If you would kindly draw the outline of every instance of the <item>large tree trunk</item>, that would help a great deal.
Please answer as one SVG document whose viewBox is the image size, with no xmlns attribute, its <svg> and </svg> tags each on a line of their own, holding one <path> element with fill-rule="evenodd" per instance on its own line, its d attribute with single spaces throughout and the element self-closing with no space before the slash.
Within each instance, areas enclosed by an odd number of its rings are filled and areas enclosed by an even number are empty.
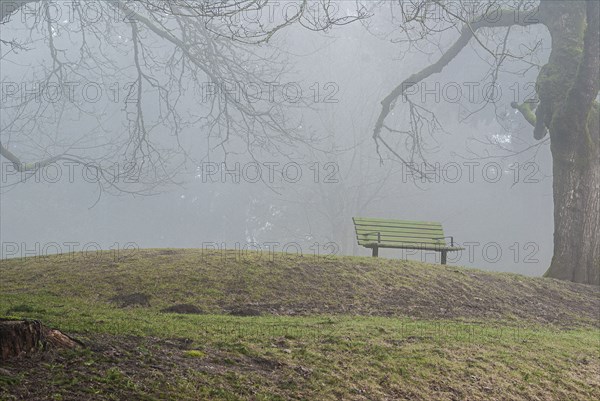
<svg viewBox="0 0 600 401">
<path fill-rule="evenodd" d="M 543 67 L 538 78 L 537 89 L 541 101 L 537 111 L 536 129 L 539 133 L 546 128 L 550 131 L 553 168 L 554 222 L 554 256 L 546 276 L 583 283 L 600 285 L 600 146 L 599 123 L 600 107 L 595 100 L 598 94 L 600 82 L 600 38 L 600 7 L 598 2 L 560 2 L 544 1 L 541 9 L 545 15 L 546 24 L 552 36 L 552 51 L 547 65 Z"/>
<path fill-rule="evenodd" d="M 550 277 L 584 283 L 600 285 L 600 154 L 593 158 L 587 158 L 575 152 L 570 152 L 568 156 L 553 150 L 553 167 L 554 221 L 555 225 L 554 240 L 554 254 L 551 265 L 546 274 Z"/>
</svg>

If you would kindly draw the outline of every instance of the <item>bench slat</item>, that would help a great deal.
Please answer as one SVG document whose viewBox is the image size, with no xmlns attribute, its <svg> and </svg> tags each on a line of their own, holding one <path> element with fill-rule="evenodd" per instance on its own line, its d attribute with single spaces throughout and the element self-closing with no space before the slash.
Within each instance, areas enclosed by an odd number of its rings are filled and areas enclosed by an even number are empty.
<svg viewBox="0 0 600 401">
<path fill-rule="evenodd" d="M 426 226 L 441 227 L 441 223 L 437 222 L 414 221 L 404 220 L 381 219 L 367 218 L 353 218 L 355 224 L 381 225 L 388 226 L 400 225 L 417 226 Z"/>
<path fill-rule="evenodd" d="M 396 244 L 399 246 L 405 243 L 419 243 L 425 245 L 429 244 L 430 245 L 436 245 L 445 246 L 448 244 L 444 241 L 440 241 L 424 239 L 424 238 L 405 237 L 400 239 L 392 238 L 382 238 L 381 243 L 391 244 Z M 377 243 L 377 237 L 360 238 L 357 238 L 359 245 L 361 245 L 364 243 Z"/>
<path fill-rule="evenodd" d="M 401 225 L 399 224 L 389 225 L 369 223 L 371 224 L 360 224 L 355 224 L 355 228 L 358 229 L 375 228 L 383 230 L 390 230 L 405 229 L 420 230 L 427 231 L 434 230 L 443 231 L 441 225 L 435 226 L 432 225 L 428 226 L 418 226 L 406 224 Z"/>
<path fill-rule="evenodd" d="M 416 234 L 433 237 L 443 237 L 443 230 L 439 229 L 430 229 L 408 228 L 391 228 L 387 227 L 365 226 L 355 227 L 356 234 L 366 234 L 375 232 L 379 232 L 383 235 L 395 235 Z"/>
<path fill-rule="evenodd" d="M 453 246 L 455 247 L 447 246 L 426 245 L 418 243 L 403 243 L 399 244 L 386 242 L 379 243 L 375 242 L 368 242 L 359 245 L 364 247 L 371 248 L 377 246 L 380 248 L 387 248 L 406 249 L 425 250 L 440 251 L 444 250 L 449 251 L 455 251 L 464 250 L 465 248 L 461 247 Z"/>
<path fill-rule="evenodd" d="M 377 236 L 370 236 L 366 237 L 358 237 L 356 238 L 359 244 L 367 242 L 376 242 L 389 243 L 399 243 L 397 244 L 406 243 L 415 243 L 432 244 L 447 245 L 447 242 L 442 240 L 436 240 L 424 238 L 410 237 L 396 237 L 392 238 L 388 237 L 382 237 L 378 239 Z"/>
<path fill-rule="evenodd" d="M 363 239 L 369 239 L 376 240 L 379 238 L 380 241 L 388 241 L 388 240 L 393 242 L 397 241 L 410 242 L 405 239 L 410 238 L 414 238 L 428 242 L 443 242 L 444 240 L 441 236 L 437 235 L 417 234 L 413 233 L 397 234 L 388 234 L 382 233 L 378 235 L 377 233 L 357 233 L 356 237 L 360 240 Z"/>
<path fill-rule="evenodd" d="M 356 227 L 368 227 L 391 228 L 406 228 L 428 230 L 441 230 L 443 226 L 439 225 L 415 225 L 407 223 L 392 223 L 388 224 L 371 222 L 360 222 L 355 224 Z"/>
</svg>

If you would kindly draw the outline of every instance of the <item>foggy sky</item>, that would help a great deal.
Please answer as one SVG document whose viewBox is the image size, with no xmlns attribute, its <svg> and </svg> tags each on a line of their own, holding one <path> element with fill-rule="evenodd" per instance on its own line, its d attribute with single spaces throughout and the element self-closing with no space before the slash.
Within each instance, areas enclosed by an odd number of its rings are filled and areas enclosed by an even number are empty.
<svg viewBox="0 0 600 401">
<path fill-rule="evenodd" d="M 82 167 L 73 166 L 72 177 L 64 164 L 60 167 L 61 179 L 54 183 L 50 169 L 44 173 L 50 175 L 11 186 L 15 176 L 2 158 L 2 191 L 0 202 L 2 257 L 18 257 L 36 253 L 63 251 L 101 248 L 110 249 L 134 246 L 141 248 L 197 248 L 216 245 L 230 248 L 277 243 L 276 251 L 296 242 L 307 255 L 313 253 L 312 244 L 318 244 L 319 252 L 370 256 L 370 250 L 357 247 L 351 217 L 358 216 L 442 222 L 446 235 L 453 235 L 458 243 L 468 243 L 474 254 L 449 255 L 450 264 L 530 275 L 542 275 L 549 265 L 552 254 L 553 212 L 550 146 L 507 158 L 487 157 L 503 151 L 473 141 L 473 137 L 482 141 L 494 138 L 506 141 L 501 145 L 518 150 L 533 142 L 532 129 L 510 108 L 515 86 L 525 93 L 538 72 L 534 68 L 524 76 L 501 75 L 498 85 L 504 91 L 495 105 L 515 121 L 508 133 L 498 122 L 492 105 L 462 122 L 466 107 L 477 109 L 476 102 L 455 103 L 448 99 L 456 86 L 466 91 L 470 84 L 483 79 L 488 68 L 472 44 L 441 73 L 426 82 L 425 102 L 437 113 L 446 130 L 427 142 L 432 146 L 426 160 L 445 169 L 442 177 L 434 177 L 433 182 L 412 182 L 407 168 L 387 155 L 381 165 L 371 134 L 383 99 L 395 85 L 436 58 L 436 53 L 420 54 L 372 34 L 358 22 L 323 33 L 294 27 L 281 33 L 276 43 L 290 63 L 290 71 L 281 77 L 281 82 L 292 82 L 311 98 L 317 85 L 320 100 L 309 107 L 290 107 L 289 114 L 308 135 L 313 132 L 323 140 L 312 149 L 292 145 L 287 156 L 270 151 L 260 155 L 263 179 L 268 175 L 264 162 L 273 164 L 274 182 L 252 182 L 253 159 L 243 153 L 228 155 L 228 168 L 235 172 L 239 162 L 239 184 L 234 174 L 221 175 L 223 156 L 216 151 L 211 161 L 205 158 L 204 138 L 190 127 L 186 134 L 190 148 L 203 163 L 188 167 L 175 180 L 182 185 L 166 185 L 154 196 L 101 194 L 92 179 L 84 179 Z M 5 56 L 1 61 L 3 83 L 28 74 L 28 65 L 34 65 L 37 57 L 48 57 L 42 46 L 23 58 L 23 65 L 15 65 Z M 60 135 L 68 136 L 90 128 L 85 118 L 72 117 Z M 527 28 L 520 34 L 543 38 L 540 59 L 547 57 L 550 40 L 540 28 Z M 393 258 L 406 256 L 406 251 L 383 249 L 379 256 Z M 106 122 L 116 130 L 126 117 L 122 111 Z M 402 122 L 407 105 L 396 104 L 394 119 Z M 418 253 L 409 257 L 433 262 L 435 255 Z M 381 16 L 373 21 L 385 28 L 388 20 Z M 299 166 L 302 176 L 297 182 L 291 175 Z M 199 100 L 190 95 L 189 107 Z M 452 37 L 442 38 L 442 43 L 451 43 Z M 394 144 L 402 152 L 402 140 Z M 209 175 L 206 169 L 219 168 Z M 12 151 L 25 150 L 16 145 Z"/>
</svg>

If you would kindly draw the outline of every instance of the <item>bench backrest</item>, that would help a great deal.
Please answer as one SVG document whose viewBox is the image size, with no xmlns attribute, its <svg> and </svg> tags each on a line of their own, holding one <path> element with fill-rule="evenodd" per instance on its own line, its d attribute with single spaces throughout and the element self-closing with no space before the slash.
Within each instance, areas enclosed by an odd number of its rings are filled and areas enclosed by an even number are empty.
<svg viewBox="0 0 600 401">
<path fill-rule="evenodd" d="M 410 246 L 446 246 L 444 235 L 441 223 L 435 222 L 410 221 L 375 218 L 369 218 L 353 217 L 358 243 L 359 245 L 364 246 L 379 242 L 389 246 L 395 246 L 399 247 L 407 245 Z"/>
</svg>

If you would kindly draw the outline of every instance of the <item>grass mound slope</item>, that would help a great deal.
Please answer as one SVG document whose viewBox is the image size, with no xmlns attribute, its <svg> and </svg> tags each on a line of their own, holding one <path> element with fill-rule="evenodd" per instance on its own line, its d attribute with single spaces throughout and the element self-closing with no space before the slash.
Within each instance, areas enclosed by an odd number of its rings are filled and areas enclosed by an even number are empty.
<svg viewBox="0 0 600 401">
<path fill-rule="evenodd" d="M 404 400 L 561 400 L 600 399 L 599 288 L 552 280 L 407 261 L 350 257 L 297 256 L 265 253 L 211 252 L 197 250 L 152 249 L 135 251 L 109 252 L 4 260 L 0 262 L 0 316 L 39 319 L 82 340 L 88 347 L 74 350 L 54 350 L 8 361 L 0 370 L 0 400 L 110 400 L 114 399 L 181 400 Z"/>
<path fill-rule="evenodd" d="M 262 314 L 287 315 L 342 314 L 385 316 L 407 316 L 419 318 L 454 318 L 511 320 L 562 325 L 599 325 L 600 288 L 544 278 L 532 278 L 514 274 L 499 274 L 450 266 L 432 265 L 410 261 L 353 257 L 324 257 L 246 252 L 211 252 L 199 250 L 159 250 L 123 251 L 118 257 L 112 252 L 31 258 L 2 261 L 2 278 L 0 290 L 3 294 L 54 294 L 124 307 L 142 306 L 157 310 L 175 307 L 184 303 L 213 314 L 255 315 Z"/>
</svg>

